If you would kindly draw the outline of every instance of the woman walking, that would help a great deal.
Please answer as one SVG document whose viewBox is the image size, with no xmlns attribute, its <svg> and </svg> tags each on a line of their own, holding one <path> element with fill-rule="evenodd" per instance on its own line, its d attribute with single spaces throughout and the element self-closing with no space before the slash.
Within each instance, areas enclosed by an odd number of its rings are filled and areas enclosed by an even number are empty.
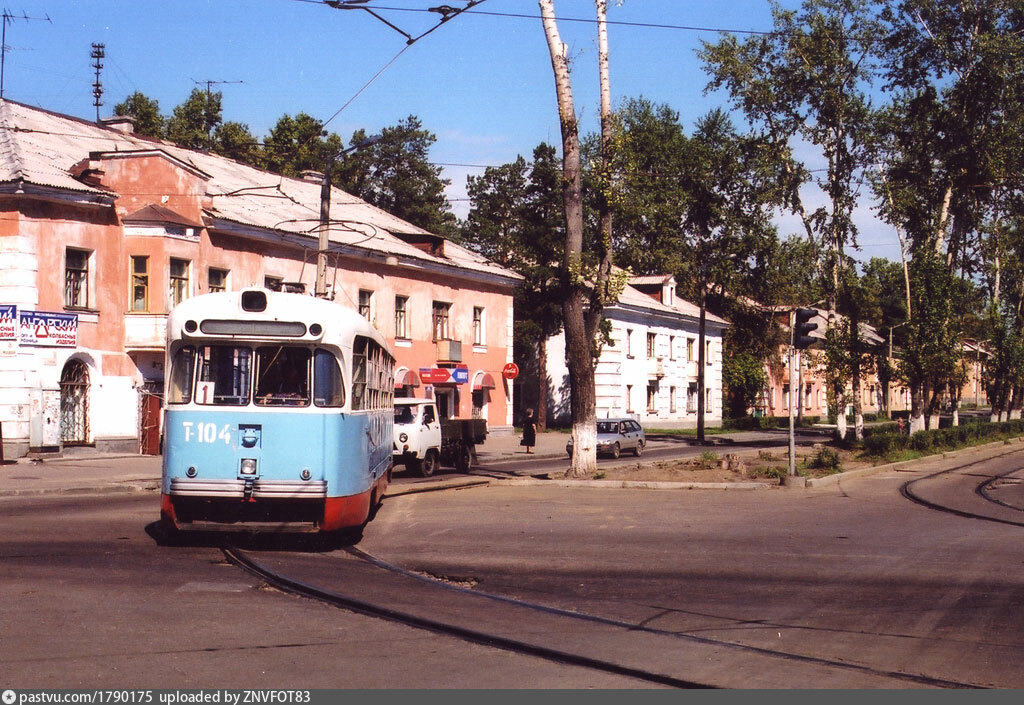
<svg viewBox="0 0 1024 705">
<path fill-rule="evenodd" d="M 526 454 L 533 454 L 533 448 L 536 444 L 536 422 L 533 416 L 533 409 L 529 407 L 526 411 L 526 417 L 523 423 L 523 437 L 521 445 L 526 447 Z"/>
</svg>

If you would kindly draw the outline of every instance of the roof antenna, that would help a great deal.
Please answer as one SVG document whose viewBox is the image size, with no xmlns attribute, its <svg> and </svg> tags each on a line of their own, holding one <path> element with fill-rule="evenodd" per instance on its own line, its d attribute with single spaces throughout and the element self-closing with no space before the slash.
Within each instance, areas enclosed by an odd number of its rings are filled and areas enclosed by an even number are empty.
<svg viewBox="0 0 1024 705">
<path fill-rule="evenodd" d="M 100 79 L 100 73 L 103 66 L 101 59 L 105 58 L 105 44 L 101 43 L 92 43 L 92 50 L 90 56 L 93 60 L 92 66 L 95 71 L 95 80 L 93 86 L 94 105 L 96 109 L 96 121 L 100 122 L 100 108 L 103 104 L 102 98 L 103 90 L 102 83 Z"/>
<path fill-rule="evenodd" d="M 52 20 L 47 15 L 43 17 L 31 17 L 24 13 L 20 17 L 11 13 L 5 8 L 0 18 L 2 18 L 2 31 L 0 31 L 0 99 L 4 98 L 4 89 L 5 61 L 7 52 L 9 48 L 6 44 L 6 31 L 7 25 L 17 19 L 22 19 L 26 21 L 46 21 L 52 24 Z"/>
</svg>

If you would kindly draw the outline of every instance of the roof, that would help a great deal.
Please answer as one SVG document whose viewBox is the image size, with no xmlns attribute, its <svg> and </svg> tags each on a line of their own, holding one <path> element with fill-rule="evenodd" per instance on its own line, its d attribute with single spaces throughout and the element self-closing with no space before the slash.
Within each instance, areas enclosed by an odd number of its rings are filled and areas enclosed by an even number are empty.
<svg viewBox="0 0 1024 705">
<path fill-rule="evenodd" d="M 686 316 L 695 319 L 699 319 L 700 311 L 698 306 L 677 296 L 674 299 L 674 304 L 670 306 L 635 288 L 634 284 L 641 286 L 660 285 L 673 279 L 672 275 L 648 275 L 631 277 L 618 298 L 617 304 L 634 308 L 643 308 L 660 313 Z M 715 315 L 709 311 L 705 311 L 706 321 L 718 325 L 729 325 L 727 321 Z"/>
<path fill-rule="evenodd" d="M 202 223 L 196 223 L 172 210 L 158 204 L 151 204 L 123 217 L 123 222 L 129 223 L 165 223 L 181 225 L 192 227 L 202 227 Z"/>
<path fill-rule="evenodd" d="M 314 244 L 318 234 L 321 184 L 274 174 L 216 155 L 178 147 L 170 143 L 124 132 L 95 123 L 0 99 L 0 185 L 33 186 L 95 196 L 117 196 L 105 189 L 88 184 L 73 176 L 73 167 L 91 156 L 110 158 L 160 154 L 203 179 L 206 189 L 204 214 L 210 228 L 309 238 Z M 335 187 L 331 190 L 329 240 L 333 245 L 379 256 L 399 256 L 408 264 L 445 266 L 511 280 L 521 280 L 521 276 L 447 240 L 442 254 L 430 254 L 404 241 L 401 236 L 430 236 L 428 232 Z M 159 207 L 150 212 L 145 208 L 133 213 L 151 221 Z"/>
</svg>

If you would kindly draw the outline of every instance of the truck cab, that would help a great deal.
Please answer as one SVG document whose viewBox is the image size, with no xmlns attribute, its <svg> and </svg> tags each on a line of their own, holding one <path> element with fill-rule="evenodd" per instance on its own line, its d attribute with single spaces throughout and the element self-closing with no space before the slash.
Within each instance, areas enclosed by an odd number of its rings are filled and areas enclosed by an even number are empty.
<svg viewBox="0 0 1024 705">
<path fill-rule="evenodd" d="M 442 434 L 435 401 L 426 399 L 402 398 L 394 400 L 394 432 L 393 461 L 395 465 L 402 464 L 409 470 L 425 477 L 434 474 L 440 465 Z"/>
</svg>

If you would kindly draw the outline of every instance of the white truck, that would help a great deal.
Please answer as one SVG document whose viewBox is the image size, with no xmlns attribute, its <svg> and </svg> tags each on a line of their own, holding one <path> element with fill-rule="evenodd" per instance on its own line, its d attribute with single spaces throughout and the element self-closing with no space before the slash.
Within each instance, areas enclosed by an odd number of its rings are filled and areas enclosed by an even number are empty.
<svg viewBox="0 0 1024 705">
<path fill-rule="evenodd" d="M 475 446 L 487 439 L 486 421 L 482 419 L 439 419 L 435 402 L 427 399 L 400 398 L 394 400 L 394 432 L 393 461 L 395 465 L 402 464 L 409 470 L 425 477 L 433 475 L 442 464 L 453 465 L 457 471 L 465 473 L 470 470 L 476 457 Z"/>
</svg>

